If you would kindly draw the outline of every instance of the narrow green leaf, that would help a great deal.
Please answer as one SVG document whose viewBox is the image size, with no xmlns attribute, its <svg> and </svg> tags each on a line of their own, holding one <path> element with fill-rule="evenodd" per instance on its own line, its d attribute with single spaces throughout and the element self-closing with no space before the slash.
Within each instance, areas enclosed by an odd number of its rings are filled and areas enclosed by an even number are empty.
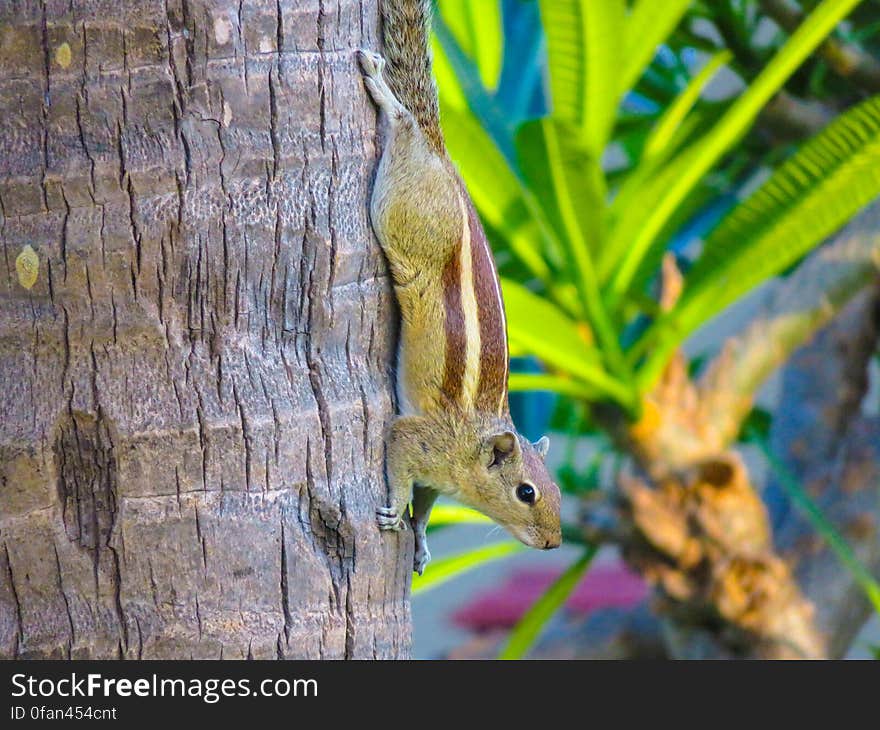
<svg viewBox="0 0 880 730">
<path fill-rule="evenodd" d="M 704 88 L 719 69 L 733 58 L 733 54 L 727 50 L 723 50 L 710 58 L 702 68 L 690 81 L 685 88 L 663 114 L 647 138 L 643 152 L 643 159 L 652 160 L 661 157 L 668 148 L 677 131 L 685 118 L 697 102 Z"/>
<path fill-rule="evenodd" d="M 688 9 L 692 0 L 637 0 L 626 19 L 625 28 L 625 51 L 622 58 L 623 68 L 619 77 L 620 89 L 624 93 L 630 89 L 653 58 L 657 49 L 675 29 Z"/>
<path fill-rule="evenodd" d="M 691 168 L 698 153 L 699 141 L 669 159 L 667 164 L 641 174 L 635 172 L 632 178 L 624 183 L 618 196 L 610 208 L 604 248 L 598 266 L 599 274 L 603 283 L 610 282 L 606 288 L 612 295 L 606 294 L 605 299 L 612 311 L 618 306 L 629 286 L 618 291 L 612 287 L 620 274 L 622 262 L 632 256 L 634 241 L 639 241 L 650 218 L 667 197 L 672 186 Z M 650 246 L 645 246 L 627 279 L 630 285 L 636 272 L 650 251 Z M 674 210 L 669 210 L 668 221 L 687 200 L 685 195 L 678 201 Z"/>
<path fill-rule="evenodd" d="M 540 118 L 526 123 L 519 128 L 515 140 L 519 167 L 559 238 L 571 245 L 585 245 L 593 254 L 600 249 L 607 194 L 604 177 L 599 161 L 582 146 L 570 125 L 558 119 Z"/>
<path fill-rule="evenodd" d="M 589 546 L 578 560 L 570 566 L 530 608 L 514 628 L 505 646 L 499 655 L 499 659 L 513 660 L 523 658 L 534 644 L 547 624 L 577 586 L 598 550 L 593 546 Z"/>
<path fill-rule="evenodd" d="M 623 46 L 625 0 L 540 0 L 541 19 L 547 39 L 550 79 L 554 116 L 573 122 L 580 131 L 585 145 L 597 158 L 601 156 L 610 134 L 619 98 L 619 77 Z"/>
<path fill-rule="evenodd" d="M 439 97 L 441 105 L 444 109 L 467 109 L 468 103 L 465 93 L 452 65 L 443 48 L 436 34 L 431 35 L 431 44 L 433 60 L 432 65 L 433 74 L 437 84 Z M 445 123 L 445 113 L 441 113 L 441 123 Z"/>
<path fill-rule="evenodd" d="M 548 391 L 588 401 L 597 400 L 598 394 L 596 390 L 587 386 L 580 382 L 572 379 L 544 373 L 510 373 L 508 385 L 510 392 Z"/>
<path fill-rule="evenodd" d="M 507 279 L 501 279 L 511 343 L 522 348 L 536 356 L 549 366 L 563 371 L 591 386 L 625 406 L 632 404 L 631 392 L 603 369 L 596 346 L 588 345 L 577 325 L 557 307 L 518 283 Z"/>
<path fill-rule="evenodd" d="M 603 244 L 597 267 L 599 280 L 604 285 L 619 266 L 641 228 L 643 217 L 632 212 L 652 210 L 666 194 L 670 186 L 691 162 L 686 154 L 670 163 L 670 159 L 689 138 L 702 132 L 707 122 L 718 118 L 718 111 L 714 109 L 709 114 L 692 110 L 703 89 L 719 68 L 729 60 L 731 54 L 725 50 L 713 56 L 693 78 L 657 121 L 646 138 L 638 164 L 626 176 L 607 212 L 608 228 L 612 231 Z M 660 247 L 655 245 L 644 256 L 630 284 L 629 292 L 638 291 L 645 278 L 653 274 L 662 257 Z M 656 241 L 663 241 L 670 228 L 693 211 L 688 210 L 693 202 L 700 208 L 704 203 L 703 196 L 692 190 L 667 221 Z M 706 192 L 705 183 L 701 182 L 702 192 Z"/>
<path fill-rule="evenodd" d="M 786 161 L 750 196 L 730 212 L 708 236 L 701 255 L 686 280 L 686 298 L 711 289 L 711 305 L 701 308 L 692 321 L 686 321 L 687 328 L 697 325 L 762 281 L 781 272 L 841 227 L 865 205 L 880 195 L 880 96 L 875 96 L 842 114 Z"/>
<path fill-rule="evenodd" d="M 660 367 L 659 359 L 705 322 L 761 283 L 785 270 L 839 229 L 865 205 L 880 195 L 880 95 L 866 101 L 842 114 L 779 167 L 762 186 L 730 212 L 708 236 L 702 254 L 686 278 L 683 296 L 667 318 L 656 323 L 663 341 L 653 355 L 651 367 Z"/>
<path fill-rule="evenodd" d="M 466 103 L 456 103 L 453 108 L 463 109 L 467 107 L 491 137 L 494 143 L 507 159 L 513 159 L 512 139 L 513 135 L 513 121 L 496 99 L 484 86 L 477 67 L 461 47 L 455 35 L 445 22 L 441 16 L 434 16 L 433 36 L 436 40 L 434 47 L 435 58 L 444 69 L 444 73 L 452 72 Z M 440 101 L 444 102 L 442 95 Z"/>
<path fill-rule="evenodd" d="M 580 230 L 577 213 L 578 201 L 574 199 L 566 172 L 563 136 L 565 130 L 552 123 L 545 123 L 543 129 L 548 164 L 558 210 L 565 232 L 566 249 L 575 272 L 575 284 L 582 301 L 584 310 L 602 345 L 602 353 L 612 371 L 619 377 L 629 380 L 629 371 L 621 350 L 617 333 L 607 313 L 601 294 L 590 249 Z"/>
<path fill-rule="evenodd" d="M 484 86 L 488 90 L 494 90 L 498 83 L 502 67 L 504 39 L 501 9 L 499 0 L 444 0 L 438 6 L 443 19 L 455 36 L 459 44 L 467 56 L 475 63 Z"/>
<path fill-rule="evenodd" d="M 443 584 L 456 577 L 495 560 L 509 556 L 525 548 L 521 543 L 512 541 L 502 541 L 431 562 L 422 576 L 413 575 L 412 585 L 412 595 L 417 595 Z"/>
<path fill-rule="evenodd" d="M 502 277 L 501 282 L 508 322 L 508 326 L 517 330 L 516 340 L 534 340 L 542 351 L 559 350 L 565 355 L 549 355 L 556 362 L 561 358 L 595 365 L 601 361 L 598 349 L 590 341 L 591 336 L 588 328 L 575 322 L 566 316 L 563 311 L 543 297 L 533 292 L 518 282 Z M 534 337 L 529 337 L 518 330 L 529 329 L 534 330 Z"/>
<path fill-rule="evenodd" d="M 656 206 L 643 212 L 645 216 L 634 239 L 630 240 L 628 249 L 610 284 L 612 303 L 618 300 L 627 290 L 643 258 L 680 204 L 703 177 L 746 132 L 762 108 L 843 18 L 858 4 L 861 0 L 823 0 L 814 10 L 707 135 L 676 161 L 681 174 L 667 179 L 669 186 Z M 687 157 L 687 166 L 680 165 L 681 159 Z"/>
<path fill-rule="evenodd" d="M 438 504 L 433 507 L 430 516 L 429 527 L 434 527 L 458 524 L 492 524 L 492 520 L 474 509 L 457 505 Z"/>
</svg>

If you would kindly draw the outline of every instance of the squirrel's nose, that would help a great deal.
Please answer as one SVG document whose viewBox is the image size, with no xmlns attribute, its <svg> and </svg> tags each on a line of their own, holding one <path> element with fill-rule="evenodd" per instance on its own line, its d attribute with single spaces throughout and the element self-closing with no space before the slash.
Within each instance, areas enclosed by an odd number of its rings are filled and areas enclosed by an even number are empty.
<svg viewBox="0 0 880 730">
<path fill-rule="evenodd" d="M 545 541 L 545 543 L 542 549 L 546 550 L 558 548 L 561 543 L 561 538 L 553 538 L 555 539 Z"/>
</svg>

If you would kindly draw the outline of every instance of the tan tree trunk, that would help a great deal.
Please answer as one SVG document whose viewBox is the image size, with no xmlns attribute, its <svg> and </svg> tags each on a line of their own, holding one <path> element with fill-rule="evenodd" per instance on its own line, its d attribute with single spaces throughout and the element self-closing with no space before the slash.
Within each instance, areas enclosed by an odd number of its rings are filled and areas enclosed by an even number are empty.
<svg viewBox="0 0 880 730">
<path fill-rule="evenodd" d="M 379 43 L 376 0 L 49 0 L 0 3 L 0 236 L 5 274 L 0 279 L 0 379 L 3 401 L 0 429 L 0 657 L 202 657 L 397 657 L 409 654 L 409 578 L 412 548 L 407 536 L 382 536 L 375 526 L 374 507 L 384 498 L 383 431 L 391 410 L 389 373 L 393 344 L 394 305 L 379 249 L 369 230 L 366 201 L 375 153 L 375 115 L 362 89 L 352 50 Z M 15 264 L 25 245 L 35 250 L 40 268 L 31 290 Z"/>
</svg>

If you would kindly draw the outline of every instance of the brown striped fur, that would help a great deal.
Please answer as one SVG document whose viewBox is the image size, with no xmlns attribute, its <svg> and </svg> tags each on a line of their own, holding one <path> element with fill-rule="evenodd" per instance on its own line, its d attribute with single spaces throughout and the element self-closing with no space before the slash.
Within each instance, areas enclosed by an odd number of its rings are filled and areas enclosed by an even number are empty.
<svg viewBox="0 0 880 730">
<path fill-rule="evenodd" d="M 471 233 L 473 284 L 479 311 L 480 347 L 480 364 L 479 385 L 474 404 L 475 409 L 499 414 L 508 413 L 507 386 L 509 357 L 506 330 L 506 321 L 498 276 L 486 237 L 474 207 L 468 198 L 468 223 Z"/>
<path fill-rule="evenodd" d="M 453 408 L 461 412 L 480 410 L 496 416 L 508 415 L 507 395 L 508 353 L 504 314 L 497 274 L 485 234 L 472 204 L 461 185 L 460 199 L 465 212 L 460 221 L 460 231 L 448 242 L 437 246 L 446 253 L 445 260 L 432 262 L 429 258 L 407 252 L 405 243 L 391 233 L 388 248 L 395 253 L 392 268 L 403 320 L 401 329 L 402 399 L 420 413 Z M 431 208 L 404 209 L 399 202 L 384 209 L 381 198 L 374 215 L 388 230 L 401 231 L 410 226 L 423 230 L 432 229 Z M 478 334 L 476 338 L 467 338 L 467 321 L 469 316 Z M 415 351 L 423 355 L 417 362 L 406 355 Z M 470 241 L 467 252 L 462 247 L 466 235 Z M 463 272 L 462 261 L 466 256 L 469 269 Z M 438 311 L 431 311 L 439 300 L 443 305 Z M 467 378 L 468 367 L 474 377 Z M 467 298 L 462 291 L 471 291 Z"/>
<path fill-rule="evenodd" d="M 467 344 L 465 340 L 465 315 L 462 301 L 460 280 L 461 270 L 458 252 L 456 250 L 445 265 L 441 280 L 443 300 L 445 348 L 444 355 L 444 377 L 441 387 L 442 400 L 439 396 L 436 401 L 446 400 L 450 403 L 461 405 L 461 393 L 464 381 L 467 355 Z"/>
<path fill-rule="evenodd" d="M 408 502 L 413 498 L 413 525 L 416 535 L 415 569 L 420 572 L 429 558 L 424 529 L 436 494 L 443 493 L 485 513 L 529 546 L 548 548 L 560 545 L 560 493 L 543 464 L 546 443 L 533 444 L 516 433 L 507 406 L 508 353 L 505 318 L 498 277 L 486 236 L 470 198 L 443 145 L 425 35 L 427 3 L 420 0 L 383 0 L 384 36 L 390 64 L 387 84 L 383 75 L 384 60 L 374 53 L 360 52 L 366 86 L 386 120 L 383 151 L 376 174 L 370 212 L 373 226 L 390 265 L 401 316 L 397 377 L 400 415 L 392 424 L 387 446 L 386 467 L 390 492 L 389 505 L 376 511 L 382 529 L 402 529 Z M 535 490 L 534 502 L 518 497 L 524 484 Z"/>
</svg>

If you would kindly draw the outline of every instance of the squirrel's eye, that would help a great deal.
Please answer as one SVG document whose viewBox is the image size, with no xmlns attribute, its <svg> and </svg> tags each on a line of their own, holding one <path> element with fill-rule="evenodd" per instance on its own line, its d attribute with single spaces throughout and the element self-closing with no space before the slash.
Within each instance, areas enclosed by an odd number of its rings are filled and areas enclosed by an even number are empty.
<svg viewBox="0 0 880 730">
<path fill-rule="evenodd" d="M 534 504 L 536 500 L 536 490 L 531 484 L 521 483 L 516 490 L 516 496 L 521 501 L 528 504 Z"/>
</svg>

